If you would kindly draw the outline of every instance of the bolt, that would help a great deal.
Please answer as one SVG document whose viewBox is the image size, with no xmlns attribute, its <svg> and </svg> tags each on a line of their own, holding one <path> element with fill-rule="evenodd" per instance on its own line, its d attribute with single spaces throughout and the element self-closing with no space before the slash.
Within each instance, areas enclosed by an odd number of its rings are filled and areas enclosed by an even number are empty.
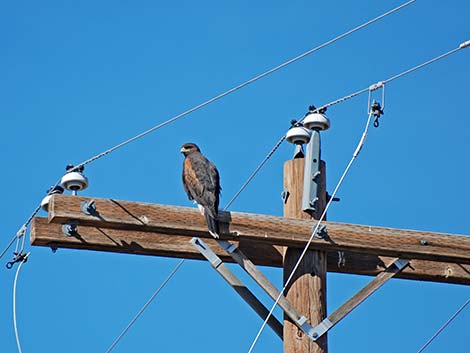
<svg viewBox="0 0 470 353">
<path fill-rule="evenodd" d="M 319 177 L 321 174 L 321 172 L 320 171 L 316 171 L 312 176 L 312 181 L 317 181 Z"/>
<path fill-rule="evenodd" d="M 424 240 L 420 240 L 420 244 L 424 246 L 429 244 L 428 241 L 423 239 Z"/>
<path fill-rule="evenodd" d="M 84 214 L 89 215 L 95 215 L 97 212 L 95 201 L 96 200 L 91 200 L 87 201 L 83 201 L 81 204 L 81 209 Z"/>
<path fill-rule="evenodd" d="M 311 207 L 315 208 L 316 204 L 318 200 L 318 197 L 316 197 L 310 201 L 309 204 Z"/>
<path fill-rule="evenodd" d="M 285 205 L 285 202 L 286 204 L 289 196 L 289 192 L 288 190 L 284 190 L 281 194 L 281 197 Z"/>
<path fill-rule="evenodd" d="M 78 224 L 70 222 L 72 223 L 62 225 L 62 230 L 65 236 L 70 237 L 78 235 L 78 230 L 77 225 Z"/>
<path fill-rule="evenodd" d="M 328 235 L 326 227 L 326 225 L 322 224 L 318 227 L 316 234 L 315 233 L 315 238 L 319 239 L 323 239 Z"/>
</svg>

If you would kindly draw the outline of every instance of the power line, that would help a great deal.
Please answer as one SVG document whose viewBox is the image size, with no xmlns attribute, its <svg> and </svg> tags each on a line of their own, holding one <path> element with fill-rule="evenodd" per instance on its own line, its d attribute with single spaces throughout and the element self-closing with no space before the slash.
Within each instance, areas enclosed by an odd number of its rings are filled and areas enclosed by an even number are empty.
<svg viewBox="0 0 470 353">
<path fill-rule="evenodd" d="M 470 297 L 444 324 L 445 325 L 441 326 L 435 334 L 419 349 L 417 353 L 421 353 L 440 333 L 457 317 L 470 302 Z"/>
<path fill-rule="evenodd" d="M 238 191 L 227 204 L 224 208 L 224 211 L 226 211 L 248 185 L 264 165 L 270 158 L 279 147 L 285 139 L 285 136 L 283 136 L 270 151 L 263 160 L 248 178 Z"/>
<path fill-rule="evenodd" d="M 390 10 L 385 13 L 374 18 L 346 32 L 331 39 L 326 42 L 303 53 L 248 80 L 201 103 L 165 121 L 131 138 L 120 143 L 97 155 L 92 157 L 76 166 L 74 169 L 76 169 L 86 165 L 130 143 L 147 135 L 156 130 L 181 118 L 224 97 L 241 89 L 299 60 L 312 54 L 317 51 L 326 47 L 384 18 L 417 1 L 415 0 L 411 0 Z"/>
<path fill-rule="evenodd" d="M 444 58 L 451 55 L 460 50 L 465 48 L 470 47 L 470 40 L 462 43 L 456 48 L 435 57 L 423 63 L 406 70 L 383 81 L 380 81 L 374 84 L 328 103 L 314 110 L 313 112 L 317 112 L 325 108 L 333 106 L 360 95 L 366 92 L 370 92 L 379 88 L 385 87 L 384 85 L 409 74 Z M 236 194 L 232 198 L 224 209 L 225 210 L 231 205 L 254 178 L 260 170 L 270 158 L 272 155 L 279 147 L 285 139 L 285 135 L 283 135 L 274 146 L 263 160 L 247 179 Z M 304 118 L 299 119 L 299 123 L 303 121 Z"/>
<path fill-rule="evenodd" d="M 175 267 L 168 276 L 156 290 L 148 300 L 134 317 L 113 342 L 106 352 L 107 353 L 111 352 L 131 327 L 143 313 L 146 309 L 169 281 L 182 265 L 186 261 L 183 258 Z"/>
<path fill-rule="evenodd" d="M 364 144 L 372 117 L 372 111 L 370 111 L 365 127 L 360 140 L 350 160 L 337 184 L 317 223 L 300 256 L 284 285 L 262 325 L 253 341 L 248 353 L 252 352 L 268 321 L 272 315 L 280 299 L 293 277 L 308 249 L 319 228 L 320 224 L 324 219 L 329 208 L 336 194 L 355 160 L 359 154 Z"/>
<path fill-rule="evenodd" d="M 16 239 L 17 241 L 16 250 L 18 250 L 19 240 L 22 236 L 23 237 L 23 241 L 21 251 L 24 249 L 24 236 L 26 231 L 27 225 L 23 224 L 25 225 L 21 226 L 17 233 L 14 235 L 9 243 L 0 255 L 0 260 L 3 256 L 13 244 L 15 241 Z M 30 222 L 30 220 L 27 221 Z"/>
<path fill-rule="evenodd" d="M 259 338 L 266 324 L 273 312 L 280 298 L 296 271 L 317 231 L 334 197 L 350 168 L 360 151 L 364 143 L 368 131 L 368 127 L 372 116 L 369 111 L 369 117 L 360 141 L 350 161 L 336 186 L 330 199 L 326 206 L 324 211 L 317 223 L 304 249 L 280 293 L 273 306 L 267 316 L 253 342 L 248 352 L 251 353 Z M 358 91 L 329 103 L 315 110 L 316 111 L 326 108 L 345 101 L 368 91 L 377 89 L 392 81 L 402 77 L 442 59 L 462 49 L 470 46 L 470 41 L 467 41 L 460 44 L 458 47 L 416 66 L 402 72 L 385 80 Z M 251 181 L 255 175 L 251 175 L 250 179 Z M 276 146 L 280 143 L 278 142 Z"/>
<path fill-rule="evenodd" d="M 14 235 L 9 243 L 5 248 L 0 255 L 0 260 L 3 256 L 13 244 L 15 240 L 17 237 L 18 236 Z"/>
<path fill-rule="evenodd" d="M 416 2 L 416 0 L 410 0 L 384 13 L 333 38 L 328 41 L 309 50 L 274 67 L 256 76 L 193 107 L 179 114 L 132 137 L 94 156 L 82 162 L 69 170 L 70 173 L 96 160 L 105 156 L 122 147 L 147 135 L 171 123 L 220 99 L 245 87 L 283 68 L 312 54 L 317 51 L 326 47 L 364 28 Z M 41 208 L 39 204 L 24 224 L 25 226 L 29 225 L 31 221 Z M 11 247 L 12 243 L 9 244 L 0 257 Z M 60 183 L 60 179 L 55 185 L 56 186 Z"/>
<path fill-rule="evenodd" d="M 19 353 L 22 353 L 22 350 L 20 342 L 17 324 L 16 305 L 16 293 L 18 277 L 23 264 L 26 262 L 28 257 L 29 257 L 30 253 L 27 253 L 23 259 L 20 263 L 17 269 L 14 281 L 13 290 L 13 322 L 17 346 Z"/>
</svg>

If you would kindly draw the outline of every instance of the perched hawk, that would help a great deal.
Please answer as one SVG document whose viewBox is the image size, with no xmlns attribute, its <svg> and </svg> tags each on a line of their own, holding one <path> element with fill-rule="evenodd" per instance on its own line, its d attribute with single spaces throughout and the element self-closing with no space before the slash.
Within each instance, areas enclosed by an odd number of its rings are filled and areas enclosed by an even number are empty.
<svg viewBox="0 0 470 353">
<path fill-rule="evenodd" d="M 217 219 L 218 213 L 219 197 L 221 188 L 219 174 L 214 164 L 207 159 L 200 151 L 199 147 L 193 143 L 186 143 L 181 147 L 181 151 L 185 157 L 183 163 L 183 167 L 182 178 L 184 189 L 187 194 L 189 199 L 195 201 L 204 213 L 210 234 L 216 238 L 219 238 L 219 223 Z"/>
</svg>

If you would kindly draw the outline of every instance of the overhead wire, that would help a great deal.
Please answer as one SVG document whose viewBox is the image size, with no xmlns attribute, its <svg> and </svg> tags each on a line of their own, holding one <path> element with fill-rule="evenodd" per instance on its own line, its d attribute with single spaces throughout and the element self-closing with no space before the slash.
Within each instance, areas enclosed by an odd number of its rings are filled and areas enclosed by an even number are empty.
<svg viewBox="0 0 470 353">
<path fill-rule="evenodd" d="M 464 304 L 444 323 L 428 341 L 416 352 L 419 353 L 423 352 L 442 331 L 459 315 L 470 302 L 470 298 L 468 298 Z"/>
<path fill-rule="evenodd" d="M 147 135 L 156 130 L 181 118 L 224 97 L 245 87 L 299 60 L 312 54 L 317 51 L 326 47 L 384 18 L 417 1 L 415 0 L 410 0 L 384 13 L 333 38 L 309 50 L 274 67 L 244 82 L 221 93 L 185 111 L 147 130 L 142 132 L 137 135 L 126 140 L 92 157 L 76 166 L 74 169 L 76 169 L 86 165 L 130 143 Z"/>
<path fill-rule="evenodd" d="M 106 351 L 108 353 L 112 351 L 122 338 L 137 320 L 143 313 L 152 302 L 155 298 L 166 285 L 178 270 L 182 266 L 186 259 L 182 259 L 169 274 L 167 277 L 162 283 L 156 290 L 134 317 L 128 324 L 121 332 Z"/>
<path fill-rule="evenodd" d="M 0 255 L 0 260 L 9 249 L 13 244 L 17 238 L 17 237 L 15 234 L 10 241 L 4 249 Z"/>
<path fill-rule="evenodd" d="M 280 293 L 267 316 L 250 347 L 248 353 L 252 352 L 269 319 L 273 313 L 280 299 L 295 273 L 318 230 L 320 225 L 324 218 L 328 209 L 333 201 L 339 188 L 360 151 L 365 141 L 372 115 L 370 110 L 368 120 L 360 141 L 353 155 L 336 186 L 320 218 L 317 222 L 311 235 L 291 273 L 285 283 L 283 288 Z M 379 88 L 383 88 L 386 84 L 442 59 L 462 49 L 470 46 L 470 40 L 462 43 L 456 48 L 435 57 L 421 64 L 420 64 L 382 81 L 344 97 L 322 106 L 322 107 L 315 109 L 316 112 L 359 95 L 368 91 L 374 90 Z M 250 180 L 252 180 L 254 176 L 250 176 Z M 299 122 L 303 120 L 302 118 Z"/>
<path fill-rule="evenodd" d="M 13 289 L 13 322 L 15 335 L 18 351 L 20 353 L 22 353 L 21 343 L 20 342 L 17 324 L 16 302 L 17 284 L 20 271 L 23 265 L 27 260 L 28 256 L 29 257 L 30 253 L 27 253 L 23 260 L 20 263 L 17 269 L 14 280 Z"/>
<path fill-rule="evenodd" d="M 15 253 L 18 249 L 19 243 L 20 238 L 23 238 L 23 241 L 21 251 L 24 249 L 24 237 L 27 227 L 26 225 L 22 225 L 15 235 L 12 238 L 9 243 L 5 248 L 0 255 L 0 260 L 3 256 L 13 244 L 15 241 L 16 240 L 17 241 L 16 246 L 16 248 Z"/>
<path fill-rule="evenodd" d="M 384 88 L 385 85 L 397 79 L 407 75 L 422 68 L 451 55 L 464 48 L 470 47 L 470 40 L 462 43 L 457 47 L 420 64 L 413 67 L 391 77 L 383 81 L 381 81 L 342 97 L 321 106 L 313 110 L 312 112 L 317 112 L 356 97 L 364 93 L 373 91 L 380 88 Z M 228 208 L 238 198 L 241 193 L 254 178 L 261 169 L 285 140 L 285 133 L 276 143 L 259 165 L 255 169 L 249 176 L 232 198 L 224 209 Z M 301 123 L 305 117 L 303 117 L 297 122 Z"/>
<path fill-rule="evenodd" d="M 216 96 L 181 113 L 110 148 L 84 161 L 69 170 L 70 173 L 106 155 L 163 127 L 232 93 L 281 69 L 345 37 L 417 1 L 411 0 L 346 32 L 324 43 L 301 54 L 242 83 Z M 128 330 L 140 316 L 184 262 L 184 258 L 174 269 L 169 276 L 155 292 L 143 307 L 113 343 L 110 347 L 107 352 L 111 351 Z M 24 248 L 24 232 L 41 208 L 40 203 L 33 211 L 30 216 L 5 248 L 0 255 L 0 260 L 17 238 L 17 252 L 18 248 L 20 231 L 23 231 L 23 242 L 21 248 L 21 252 Z M 17 331 L 16 318 L 16 284 L 19 271 L 28 255 L 20 264 L 15 277 L 14 296 L 14 323 L 17 340 L 18 349 L 20 353 L 22 352 Z M 283 141 L 281 140 L 270 153 L 255 173 L 256 174 L 275 151 Z M 244 186 L 234 197 L 232 201 L 224 208 L 227 209 L 243 190 Z M 245 187 L 246 187 L 251 180 L 247 180 Z M 56 187 L 60 182 L 60 178 L 55 185 Z"/>
<path fill-rule="evenodd" d="M 269 75 L 318 51 L 378 21 L 416 2 L 416 0 L 410 0 L 384 13 L 361 24 L 321 44 L 264 72 L 255 76 L 250 79 L 223 92 L 183 112 L 172 117 L 167 120 L 152 127 L 122 142 L 117 144 L 106 150 L 82 162 L 67 171 L 71 172 L 75 171 L 82 167 L 91 163 L 96 160 L 105 156 L 122 147 L 147 135 L 183 117 L 208 105 L 257 81 Z M 24 224 L 27 227 L 42 207 L 38 205 Z M 11 242 L 2 253 L 0 259 L 11 246 L 14 242 Z M 54 186 L 60 185 L 60 180 Z"/>
</svg>

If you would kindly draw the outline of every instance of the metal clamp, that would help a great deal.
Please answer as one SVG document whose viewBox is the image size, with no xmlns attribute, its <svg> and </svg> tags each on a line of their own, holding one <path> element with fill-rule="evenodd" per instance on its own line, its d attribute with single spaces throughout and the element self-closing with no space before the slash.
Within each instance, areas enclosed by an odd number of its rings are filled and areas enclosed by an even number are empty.
<svg viewBox="0 0 470 353">
<path fill-rule="evenodd" d="M 315 341 L 317 339 L 315 336 L 315 331 L 313 327 L 310 324 L 305 316 L 301 316 L 297 321 L 296 323 L 299 328 L 311 339 Z"/>
<path fill-rule="evenodd" d="M 8 262 L 7 261 L 6 267 L 7 269 L 11 269 L 15 263 L 22 262 L 26 262 L 29 255 L 29 252 L 28 254 L 21 252 L 14 252 L 14 256 L 12 261 Z"/>
<path fill-rule="evenodd" d="M 371 113 L 374 117 L 374 121 L 373 123 L 374 127 L 378 127 L 379 125 L 379 120 L 380 116 L 384 114 L 383 108 L 381 106 L 379 102 L 375 101 L 374 100 L 372 104 L 370 107 L 370 115 Z"/>
</svg>

